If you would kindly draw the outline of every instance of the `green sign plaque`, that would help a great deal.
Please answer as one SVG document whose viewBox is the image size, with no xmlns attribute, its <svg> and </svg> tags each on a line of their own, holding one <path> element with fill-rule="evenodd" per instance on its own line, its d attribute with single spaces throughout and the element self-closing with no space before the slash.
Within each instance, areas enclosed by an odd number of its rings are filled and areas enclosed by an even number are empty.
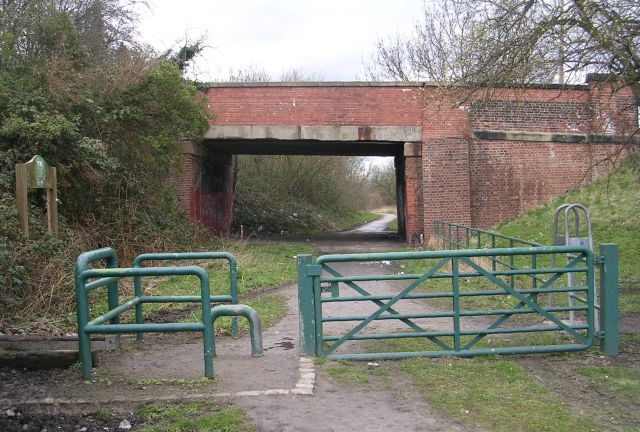
<svg viewBox="0 0 640 432">
<path fill-rule="evenodd" d="M 57 185 L 56 168 L 48 165 L 43 157 L 39 155 L 35 155 L 32 159 L 23 164 L 16 164 L 16 198 L 20 228 L 27 237 L 29 236 L 28 219 L 28 189 L 46 189 L 47 193 L 47 210 L 48 232 L 56 237 L 58 232 L 57 207 Z"/>
</svg>

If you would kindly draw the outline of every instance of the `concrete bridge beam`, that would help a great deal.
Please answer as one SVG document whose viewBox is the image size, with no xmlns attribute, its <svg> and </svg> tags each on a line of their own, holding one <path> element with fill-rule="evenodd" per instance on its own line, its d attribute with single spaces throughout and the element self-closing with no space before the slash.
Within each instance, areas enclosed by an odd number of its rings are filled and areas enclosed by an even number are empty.
<svg viewBox="0 0 640 432">
<path fill-rule="evenodd" d="M 417 126 L 387 126 L 365 125 L 360 126 L 348 125 L 324 125 L 320 126 L 298 125 L 211 125 L 205 136 L 205 140 L 247 140 L 270 139 L 292 141 L 310 140 L 319 141 L 341 141 L 345 142 L 366 141 L 397 142 L 414 141 L 421 142 L 422 128 Z"/>
</svg>

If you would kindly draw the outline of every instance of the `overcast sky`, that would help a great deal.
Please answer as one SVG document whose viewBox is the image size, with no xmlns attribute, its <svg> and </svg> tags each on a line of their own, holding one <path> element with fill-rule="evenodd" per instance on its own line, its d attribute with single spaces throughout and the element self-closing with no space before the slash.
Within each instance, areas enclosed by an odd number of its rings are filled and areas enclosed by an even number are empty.
<svg viewBox="0 0 640 432">
<path fill-rule="evenodd" d="M 276 81 L 283 72 L 296 69 L 326 81 L 351 81 L 363 78 L 363 61 L 373 52 L 376 39 L 396 34 L 407 34 L 421 15 L 424 0 L 199 0 L 148 0 L 149 8 L 141 10 L 140 34 L 143 40 L 159 50 L 178 47 L 187 37 L 192 40 L 204 35 L 207 47 L 192 73 L 199 81 L 223 81 L 228 78 L 230 69 L 263 69 Z"/>
</svg>

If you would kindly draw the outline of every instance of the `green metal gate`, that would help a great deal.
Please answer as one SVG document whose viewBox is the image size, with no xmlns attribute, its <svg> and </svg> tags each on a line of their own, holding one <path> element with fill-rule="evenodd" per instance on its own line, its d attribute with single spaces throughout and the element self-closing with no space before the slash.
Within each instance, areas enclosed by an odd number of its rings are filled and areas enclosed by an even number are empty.
<svg viewBox="0 0 640 432">
<path fill-rule="evenodd" d="M 314 262 L 309 255 L 298 256 L 298 271 L 301 345 L 303 354 L 327 357 L 331 359 L 393 359 L 422 356 L 433 357 L 449 355 L 466 356 L 485 354 L 514 354 L 587 350 L 599 338 L 606 354 L 617 355 L 617 245 L 601 245 L 601 256 L 595 258 L 589 249 L 582 247 L 540 247 L 330 255 L 320 256 Z M 570 290 L 584 296 L 585 304 L 546 306 L 537 300 L 540 295 L 565 295 Z M 594 319 L 594 275 L 596 264 L 600 265 L 600 288 L 603 307 L 601 332 L 596 333 Z M 417 340 L 413 350 L 397 350 L 392 341 L 408 338 Z M 551 266 L 555 254 L 565 256 L 570 253 L 574 258 L 562 266 Z M 581 319 L 569 325 L 565 319 L 570 311 Z M 497 268 L 492 263 L 505 260 L 513 264 L 506 268 Z M 393 323 L 391 330 L 375 328 L 384 321 Z M 569 273 L 579 283 L 573 287 L 566 286 Z M 383 346 L 372 341 L 391 340 Z"/>
</svg>

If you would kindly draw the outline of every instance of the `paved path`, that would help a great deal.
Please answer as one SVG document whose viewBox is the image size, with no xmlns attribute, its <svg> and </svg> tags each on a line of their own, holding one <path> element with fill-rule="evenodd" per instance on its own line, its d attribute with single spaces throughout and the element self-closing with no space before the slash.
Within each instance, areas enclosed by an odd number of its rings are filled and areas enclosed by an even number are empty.
<svg viewBox="0 0 640 432">
<path fill-rule="evenodd" d="M 203 376 L 203 349 L 201 339 L 194 334 L 169 334 L 149 336 L 141 343 L 127 342 L 123 350 L 102 354 L 95 386 L 72 382 L 51 391 L 48 406 L 71 407 L 90 405 L 99 407 L 108 402 L 120 403 L 126 407 L 142 402 L 221 398 L 230 399 L 243 408 L 250 419 L 260 431 L 450 431 L 465 430 L 464 426 L 436 414 L 401 377 L 394 377 L 388 382 L 366 387 L 346 387 L 326 376 L 322 367 L 316 368 L 312 359 L 300 357 L 297 285 L 287 285 L 276 292 L 286 297 L 287 313 L 280 321 L 263 332 L 265 356 L 258 358 L 251 357 L 250 342 L 247 334 L 236 340 L 229 337 L 216 339 L 217 356 L 214 362 L 215 383 L 198 383 L 198 379 Z M 371 252 L 398 249 L 404 244 L 392 237 L 383 237 L 383 241 L 371 239 L 385 224 L 379 223 L 377 230 L 354 230 L 351 236 L 313 241 L 321 254 L 340 252 Z M 396 271 L 386 263 L 342 263 L 335 267 L 344 274 Z M 371 313 L 377 306 L 355 303 L 333 307 L 330 313 L 354 315 Z M 389 332 L 407 329 L 404 325 L 394 320 L 373 322 L 368 330 Z M 380 294 L 396 293 L 399 288 L 390 282 L 374 283 L 361 285 Z M 403 301 L 403 313 L 424 309 L 426 304 L 413 301 Z M 450 320 L 433 320 L 428 326 L 435 329 L 450 328 Z M 344 332 L 356 323 L 341 323 L 326 331 Z M 349 350 L 363 350 L 357 342 L 341 348 Z M 43 401 L 22 401 L 37 404 Z"/>
<path fill-rule="evenodd" d="M 383 214 L 383 217 L 374 221 L 364 224 L 352 230 L 346 231 L 340 234 L 349 235 L 363 233 L 382 233 L 387 232 L 386 228 L 388 224 L 397 219 L 396 214 Z"/>
<path fill-rule="evenodd" d="M 355 431 L 457 431 L 468 430 L 465 426 L 439 415 L 429 406 L 423 402 L 421 396 L 400 377 L 393 377 L 390 384 L 377 386 L 345 387 L 324 374 L 320 367 L 316 372 L 316 380 L 312 396 L 291 394 L 278 396 L 235 397 L 236 404 L 244 408 L 249 418 L 261 431 L 334 431 L 338 432 Z M 392 241 L 384 243 L 358 240 L 352 241 L 318 241 L 315 245 L 323 254 L 335 252 L 378 252 L 401 245 Z M 284 334 L 291 338 L 295 332 L 296 349 L 285 352 L 274 352 L 274 355 L 281 355 L 282 364 L 294 364 L 286 359 L 286 355 L 299 356 L 297 342 L 297 292 L 286 290 L 287 295 L 291 295 L 296 301 L 290 301 L 289 305 L 294 307 L 280 323 L 267 331 L 265 337 L 270 340 Z M 361 273 L 369 271 L 387 272 L 395 270 L 383 263 L 364 264 L 354 263 L 342 263 L 335 267 L 345 274 Z M 336 306 L 329 312 L 344 315 L 364 314 L 376 309 L 375 305 L 365 305 L 361 303 Z M 407 329 L 403 324 L 391 320 L 374 322 L 368 329 L 378 331 L 395 331 Z M 368 284 L 361 284 L 379 294 L 398 292 L 393 283 L 374 283 L 375 287 Z M 432 329 L 450 328 L 449 320 L 437 320 L 430 323 Z M 343 332 L 352 327 L 355 323 L 339 323 L 330 329 L 334 332 Z M 403 311 L 414 310 L 419 307 L 424 312 L 424 303 L 406 302 Z M 362 350 L 361 344 L 355 343 L 343 347 L 349 350 Z M 373 269 L 366 266 L 379 267 Z"/>
</svg>

